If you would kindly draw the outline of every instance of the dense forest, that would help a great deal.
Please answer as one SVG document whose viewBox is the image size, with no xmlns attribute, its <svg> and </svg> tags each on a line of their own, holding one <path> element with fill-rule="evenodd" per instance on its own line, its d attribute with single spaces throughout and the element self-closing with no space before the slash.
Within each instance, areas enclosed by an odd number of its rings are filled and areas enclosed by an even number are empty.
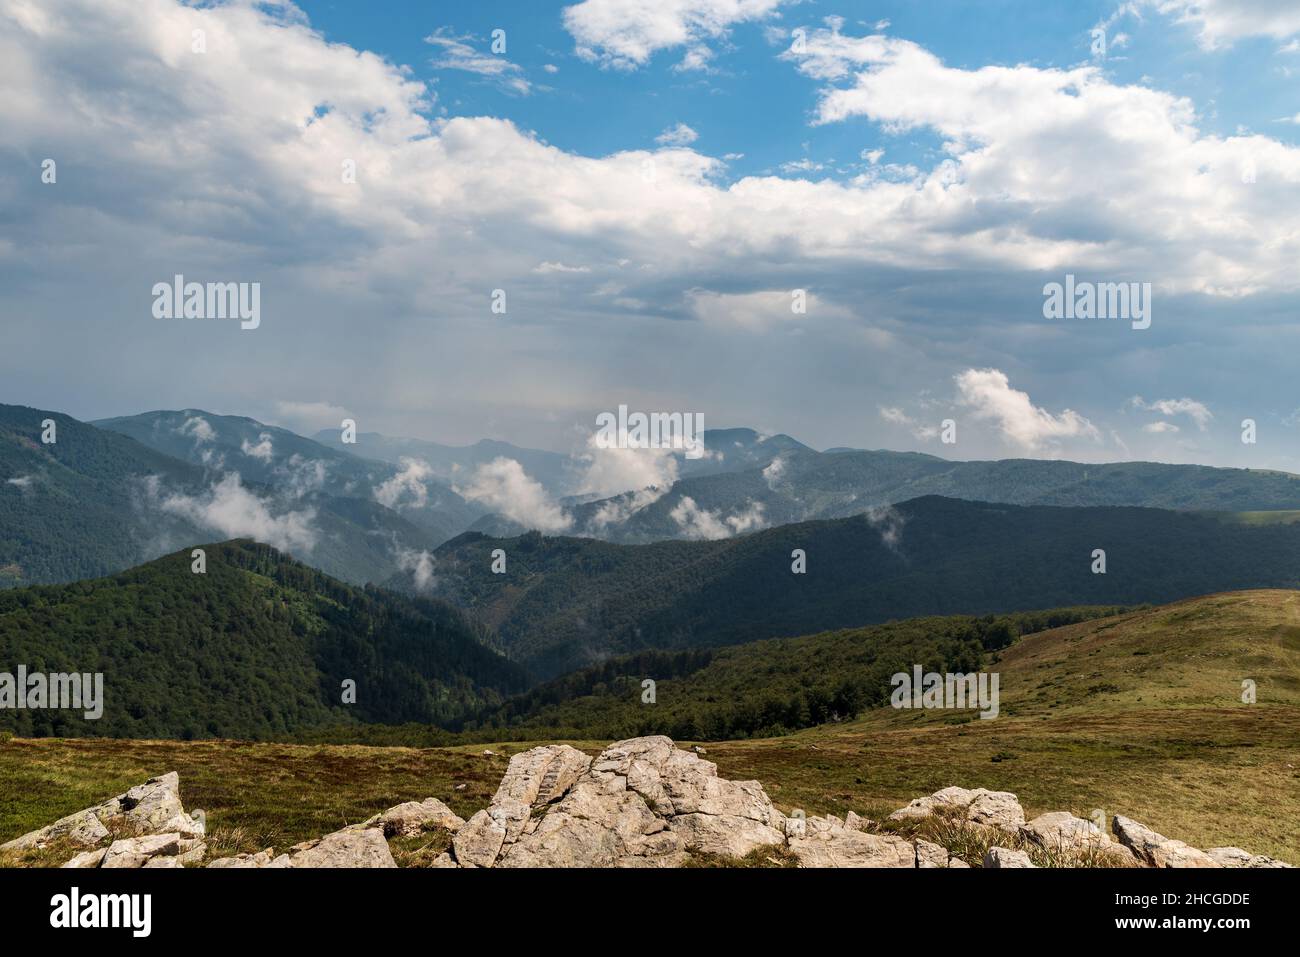
<svg viewBox="0 0 1300 957">
<path fill-rule="evenodd" d="M 206 574 L 195 574 L 188 549 L 108 578 L 0 592 L 0 670 L 12 672 L 20 662 L 31 672 L 103 672 L 105 708 L 101 720 L 86 720 L 78 710 L 0 710 L 0 727 L 24 736 L 221 737 L 265 739 L 289 736 L 311 727 L 356 722 L 452 722 L 525 688 L 524 671 L 489 647 L 489 635 L 446 604 L 347 585 L 260 544 L 236 541 L 206 546 Z M 343 704 L 343 681 L 355 681 L 356 704 Z"/>
<path fill-rule="evenodd" d="M 440 547 L 436 553 L 441 594 L 497 629 L 510 655 L 544 678 L 639 650 L 722 646 L 926 615 L 989 614 L 1087 604 L 1120 605 L 1163 602 L 1223 590 L 1256 587 L 1295 587 L 1300 581 L 1300 523 L 1251 524 L 1220 515 L 1137 508 L 1026 507 L 962 501 L 931 496 L 851 518 L 789 525 L 725 540 L 625 546 L 592 540 L 529 534 L 506 540 L 468 533 Z M 499 548 L 507 554 L 506 574 L 493 574 L 491 552 Z M 1106 573 L 1093 573 L 1095 549 L 1105 550 Z M 794 550 L 805 553 L 806 574 L 792 572 Z"/>
<path fill-rule="evenodd" d="M 786 639 L 776 639 L 723 648 L 643 652 L 615 659 L 558 678 L 442 730 L 415 726 L 318 729 L 305 735 L 309 740 L 430 746 L 481 741 L 553 739 L 613 739 L 663 733 L 680 740 L 725 740 L 777 736 L 814 725 L 851 719 L 863 711 L 888 703 L 891 676 L 919 664 L 926 670 L 966 673 L 995 665 L 997 652 L 1026 634 L 1127 611 L 1116 607 L 1078 607 L 1008 615 L 931 617 Z M 654 701 L 646 701 L 646 679 L 653 680 Z M 956 713 L 954 720 L 969 720 L 974 712 Z"/>
</svg>

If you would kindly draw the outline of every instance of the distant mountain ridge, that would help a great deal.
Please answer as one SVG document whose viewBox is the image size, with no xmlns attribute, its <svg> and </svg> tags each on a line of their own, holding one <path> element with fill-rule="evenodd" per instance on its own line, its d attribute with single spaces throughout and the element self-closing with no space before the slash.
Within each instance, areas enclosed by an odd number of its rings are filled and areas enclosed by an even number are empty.
<svg viewBox="0 0 1300 957">
<path fill-rule="evenodd" d="M 1157 507 L 1166 509 L 1246 511 L 1300 509 L 1300 477 L 1286 472 L 1138 462 L 1099 464 L 1023 459 L 958 462 L 914 452 L 844 450 L 823 453 L 795 450 L 777 454 L 761 468 L 686 477 L 652 495 L 631 493 L 573 506 L 574 532 L 628 544 L 678 539 L 715 538 L 802 521 L 842 518 L 927 495 L 1021 505 Z M 486 516 L 471 526 L 475 531 L 507 530 Z M 618 521 L 601 521 L 614 514 Z"/>
<path fill-rule="evenodd" d="M 999 613 L 1080 605 L 1131 605 L 1241 588 L 1291 588 L 1300 583 L 1300 523 L 1248 524 L 1225 516 L 1128 507 L 1011 506 L 929 496 L 850 518 L 791 524 L 725 540 L 625 546 L 589 539 L 529 535 L 498 540 L 470 532 L 441 546 L 435 554 L 440 594 L 497 630 L 510 654 L 544 678 L 637 650 L 718 646 L 927 615 Z M 1107 573 L 1093 574 L 1095 548 L 1106 551 Z M 492 573 L 493 551 L 506 553 L 506 574 Z M 807 572 L 794 574 L 795 550 L 802 550 Z"/>
</svg>

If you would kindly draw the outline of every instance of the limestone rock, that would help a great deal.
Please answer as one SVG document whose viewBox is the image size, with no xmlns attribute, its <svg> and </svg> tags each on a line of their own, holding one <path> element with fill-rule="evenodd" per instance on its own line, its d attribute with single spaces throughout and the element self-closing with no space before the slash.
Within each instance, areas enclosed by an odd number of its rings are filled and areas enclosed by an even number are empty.
<svg viewBox="0 0 1300 957">
<path fill-rule="evenodd" d="M 115 841 L 108 847 L 100 866 L 104 868 L 141 868 L 152 858 L 159 856 L 174 856 L 180 852 L 180 834 L 170 833 L 122 839 Z"/>
<path fill-rule="evenodd" d="M 1290 868 L 1294 866 L 1264 855 L 1253 855 L 1243 849 L 1236 847 L 1220 847 L 1207 849 L 1204 853 L 1222 867 L 1229 868 Z"/>
<path fill-rule="evenodd" d="M 207 868 L 260 868 L 268 866 L 274 858 L 273 849 L 268 848 L 254 854 L 240 854 L 228 857 L 220 858 L 211 861 L 207 864 Z"/>
<path fill-rule="evenodd" d="M 345 828 L 317 840 L 297 845 L 286 855 L 287 861 L 281 865 L 293 868 L 397 868 L 383 834 L 376 829 L 358 828 Z"/>
<path fill-rule="evenodd" d="M 974 824 L 992 827 L 1014 833 L 1025 823 L 1024 812 L 1015 794 L 1010 792 L 992 791 L 982 788 L 971 790 L 958 787 L 947 787 L 928 796 L 913 800 L 909 805 L 890 814 L 888 819 L 896 821 L 925 818 L 937 813 L 949 813 Z"/>
<path fill-rule="evenodd" d="M 507 831 L 505 825 L 497 822 L 487 810 L 482 810 L 473 815 L 465 825 L 459 829 L 453 841 L 453 848 L 456 860 L 461 866 L 484 867 L 492 867 L 505 841 Z"/>
<path fill-rule="evenodd" d="M 873 835 L 841 827 L 836 828 L 810 829 L 807 837 L 790 839 L 788 848 L 798 858 L 800 867 L 813 868 L 883 867 L 892 868 L 916 868 L 916 851 L 911 843 L 893 835 Z"/>
<path fill-rule="evenodd" d="M 1205 853 L 1182 842 L 1164 837 L 1146 826 L 1121 815 L 1115 815 L 1112 824 L 1113 830 L 1121 843 L 1131 849 L 1135 856 L 1144 863 L 1158 868 L 1221 867 L 1219 863 Z"/>
<path fill-rule="evenodd" d="M 63 839 L 82 847 L 93 847 L 110 837 L 109 826 L 126 830 L 135 835 L 171 833 L 190 838 L 203 837 L 204 824 L 185 812 L 179 797 L 179 778 L 177 772 L 169 772 L 130 789 L 124 793 L 94 806 L 64 817 L 52 824 L 0 845 L 0 851 L 41 848 L 56 840 Z"/>
<path fill-rule="evenodd" d="M 67 862 L 60 866 L 63 868 L 94 868 L 99 867 L 107 851 L 106 847 L 81 853 L 75 856 Z"/>
<path fill-rule="evenodd" d="M 1035 868 L 1028 854 L 1023 851 L 999 847 L 992 847 L 986 852 L 983 862 L 983 868 Z"/>
<path fill-rule="evenodd" d="M 428 798 L 421 802 L 407 802 L 391 808 L 373 820 L 374 826 L 381 827 L 386 837 L 419 835 L 422 831 L 441 828 L 456 833 L 466 822 L 453 812 L 442 802 L 434 798 Z"/>
<path fill-rule="evenodd" d="M 915 851 L 916 867 L 923 869 L 945 868 L 949 866 L 949 854 L 946 848 L 925 840 L 918 839 L 915 844 Z"/>
</svg>

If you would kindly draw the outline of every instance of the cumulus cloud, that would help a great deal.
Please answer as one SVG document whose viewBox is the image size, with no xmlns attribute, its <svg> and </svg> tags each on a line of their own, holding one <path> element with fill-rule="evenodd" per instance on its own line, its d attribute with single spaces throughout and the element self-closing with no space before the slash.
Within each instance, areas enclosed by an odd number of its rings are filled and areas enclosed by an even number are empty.
<svg viewBox="0 0 1300 957">
<path fill-rule="evenodd" d="M 1204 48 L 1213 49 L 1230 44 L 1244 37 L 1263 36 L 1283 41 L 1300 33 L 1300 8 L 1291 0 L 1144 0 L 1150 5 L 1182 22 L 1190 24 L 1198 31 L 1198 40 Z"/>
<path fill-rule="evenodd" d="M 588 436 L 585 449 L 578 458 L 584 464 L 578 491 L 580 495 L 610 496 L 628 491 L 654 488 L 666 490 L 678 479 L 679 462 L 671 449 L 620 447 L 628 444 L 626 434 L 621 434 L 615 446 L 603 447 L 598 443 L 598 432 Z"/>
<path fill-rule="evenodd" d="M 434 471 L 431 465 L 423 460 L 407 457 L 400 457 L 400 471 L 374 488 L 374 499 L 386 507 L 396 509 L 404 507 L 424 508 L 428 501 L 428 481 L 434 477 Z"/>
<path fill-rule="evenodd" d="M 1025 452 L 1040 452 L 1054 447 L 1057 440 L 1064 438 L 1100 438 L 1100 433 L 1089 420 L 1070 409 L 1056 415 L 1033 405 L 1028 394 L 1012 388 L 1006 375 L 997 369 L 968 369 L 955 377 L 960 403 L 971 409 L 976 420 L 992 420 L 1005 440 Z"/>
<path fill-rule="evenodd" d="M 774 15 L 785 0 L 584 0 L 563 10 L 563 23 L 575 40 L 577 53 L 580 57 L 618 68 L 629 69 L 644 65 L 657 51 L 688 46 L 687 58 L 682 65 L 688 68 L 700 68 L 709 60 L 712 52 L 707 42 L 724 37 L 732 25 L 742 22 L 764 20 Z"/>
<path fill-rule="evenodd" d="M 9 478 L 5 483 L 23 489 L 30 487 L 34 480 L 34 476 L 28 475 Z"/>
<path fill-rule="evenodd" d="M 498 457 L 490 462 L 478 465 L 469 484 L 463 487 L 456 487 L 456 491 L 467 499 L 480 503 L 511 520 L 531 529 L 547 532 L 558 532 L 570 529 L 574 519 L 553 500 L 541 483 L 529 477 L 520 463 L 512 459 Z"/>
<path fill-rule="evenodd" d="M 164 490 L 156 476 L 150 482 L 148 488 L 153 501 L 165 512 L 176 515 L 216 532 L 225 538 L 250 538 L 292 553 L 310 553 L 317 541 L 317 534 L 314 528 L 315 508 L 274 514 L 269 504 L 244 487 L 237 472 L 225 475 L 204 493 L 196 496 Z"/>
<path fill-rule="evenodd" d="M 698 133 L 693 129 L 684 123 L 678 122 L 675 126 L 669 127 L 656 137 L 655 141 L 661 145 L 673 147 L 686 146 L 698 139 Z"/>
</svg>

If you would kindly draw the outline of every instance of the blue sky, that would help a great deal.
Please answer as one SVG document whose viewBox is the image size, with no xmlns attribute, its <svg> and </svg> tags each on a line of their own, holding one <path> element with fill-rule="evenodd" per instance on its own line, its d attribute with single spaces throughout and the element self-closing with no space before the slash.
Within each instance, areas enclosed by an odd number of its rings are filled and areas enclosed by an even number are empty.
<svg viewBox="0 0 1300 957">
<path fill-rule="evenodd" d="M 1300 13 L 1289 0 L 1140 0 L 1104 3 L 733 0 L 429 3 L 182 3 L 175 0 L 60 0 L 48 8 L 0 0 L 0 199 L 0 304 L 6 323 L 0 398 L 91 418 L 163 407 L 246 414 L 307 432 L 352 415 L 363 429 L 462 443 L 486 436 L 565 451 L 582 448 L 597 413 L 618 407 L 702 412 L 709 427 L 744 425 L 826 446 L 914 448 L 954 458 L 1053 456 L 1095 461 L 1140 458 L 1300 470 L 1300 399 L 1293 387 L 1300 299 Z M 149 290 L 180 272 L 197 281 L 260 282 L 264 317 L 257 330 L 153 318 Z M 1151 284 L 1154 321 L 1045 319 L 1043 287 L 1069 275 L 1086 282 Z M 960 422 L 957 447 L 937 443 L 938 424 Z M 1239 441 L 1245 417 L 1260 423 L 1257 444 Z M 42 162 L 57 159 L 58 182 L 41 182 Z M 1095 54 L 1093 29 L 1105 29 L 1106 55 Z M 505 52 L 491 51 L 493 30 L 504 30 Z M 509 299 L 504 313 L 489 308 L 496 290 Z"/>
</svg>

